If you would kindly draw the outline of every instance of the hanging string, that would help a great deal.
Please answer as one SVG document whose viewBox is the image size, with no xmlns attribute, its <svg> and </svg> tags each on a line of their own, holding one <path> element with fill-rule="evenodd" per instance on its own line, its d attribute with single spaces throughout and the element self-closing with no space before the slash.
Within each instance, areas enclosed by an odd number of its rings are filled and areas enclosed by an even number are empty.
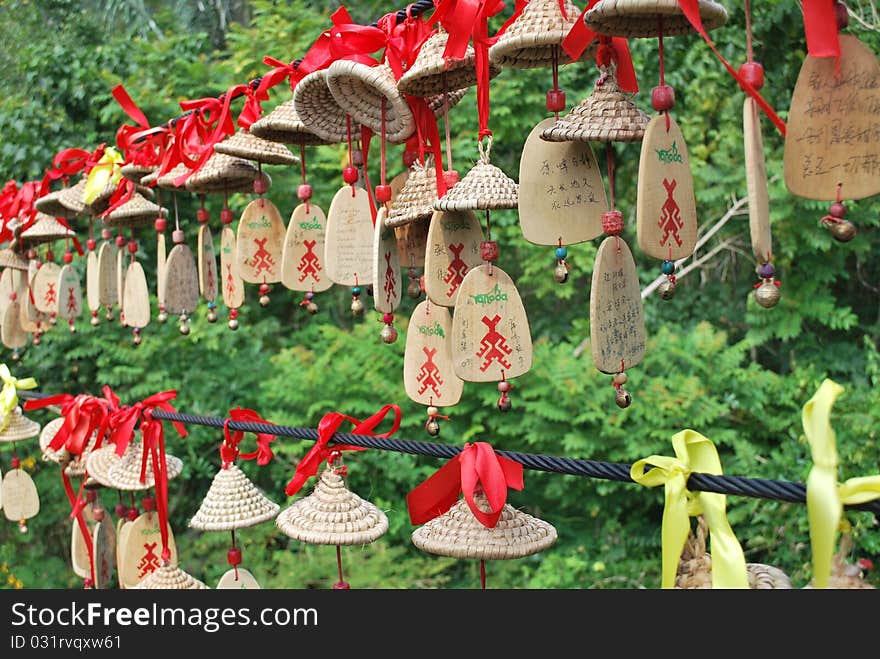
<svg viewBox="0 0 880 659">
<path fill-rule="evenodd" d="M 178 207 L 177 199 L 176 195 L 173 195 L 173 199 L 175 218 L 175 229 L 180 230 L 179 220 Z"/>
<path fill-rule="evenodd" d="M 382 186 L 386 185 L 386 102 L 386 98 L 383 94 L 381 101 L 381 138 L 380 149 L 381 153 L 380 174 L 380 181 Z"/>
<path fill-rule="evenodd" d="M 661 15 L 658 19 L 658 46 L 659 66 L 660 86 L 665 86 L 665 63 L 663 37 L 663 19 Z M 663 111 L 665 116 L 666 124 L 666 130 L 668 133 L 671 127 L 668 109 Z"/>
<path fill-rule="evenodd" d="M 750 64 L 753 60 L 752 33 L 750 10 L 750 0 L 745 0 L 745 17 L 746 23 L 747 55 L 747 60 Z"/>
<path fill-rule="evenodd" d="M 305 138 L 301 138 L 300 141 L 301 181 L 302 185 L 306 185 L 306 161 Z M 307 197 L 304 201 L 305 206 L 305 210 L 308 215 L 309 211 L 309 200 Z"/>
<path fill-rule="evenodd" d="M 558 82 L 559 48 L 559 46 L 555 45 L 552 48 L 552 65 L 553 91 L 557 92 L 559 91 Z M 559 117 L 559 110 L 554 110 L 555 119 L 558 121 Z"/>
<path fill-rule="evenodd" d="M 448 96 L 449 92 L 446 72 L 445 69 L 442 75 L 443 85 L 444 120 L 445 136 L 445 143 L 447 162 L 447 170 L 453 171 L 452 160 L 451 137 L 449 114 L 449 103 Z"/>
<path fill-rule="evenodd" d="M 615 176 L 614 155 L 612 143 L 610 141 L 606 143 L 606 155 L 609 183 L 609 190 L 610 210 L 614 209 L 616 205 L 615 180 Z"/>
<path fill-rule="evenodd" d="M 352 145 L 352 135 L 351 116 L 346 113 L 347 147 L 348 145 L 348 166 L 353 168 Z M 351 185 L 352 198 L 356 196 L 356 192 L 355 187 L 353 182 Z"/>
</svg>

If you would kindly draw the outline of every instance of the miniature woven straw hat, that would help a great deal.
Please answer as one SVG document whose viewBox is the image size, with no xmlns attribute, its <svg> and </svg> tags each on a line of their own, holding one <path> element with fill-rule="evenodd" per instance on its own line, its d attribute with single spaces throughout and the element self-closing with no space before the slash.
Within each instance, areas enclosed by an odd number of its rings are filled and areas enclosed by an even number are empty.
<svg viewBox="0 0 880 659">
<path fill-rule="evenodd" d="M 322 69 L 309 74 L 299 81 L 294 91 L 293 99 L 295 111 L 307 129 L 321 138 L 327 143 L 338 143 L 347 141 L 347 111 L 337 103 L 327 84 L 327 69 Z M 356 123 L 352 127 L 353 133 L 358 132 Z"/>
<path fill-rule="evenodd" d="M 385 222 L 386 227 L 391 228 L 405 225 L 418 220 L 431 217 L 434 212 L 434 204 L 437 200 L 437 189 L 435 172 L 432 158 L 428 157 L 423 165 L 417 159 L 410 169 L 410 175 L 391 206 Z"/>
<path fill-rule="evenodd" d="M 201 581 L 193 577 L 181 569 L 177 566 L 166 565 L 158 568 L 144 578 L 133 587 L 136 589 L 170 589 L 177 590 L 200 589 L 209 589 L 209 587 Z"/>
<path fill-rule="evenodd" d="M 393 73 L 389 65 L 383 63 L 376 66 L 371 66 L 349 60 L 337 60 L 327 70 L 327 84 L 336 102 L 350 114 L 353 120 L 370 128 L 378 135 L 382 129 L 382 99 L 386 99 L 385 108 L 385 127 L 386 139 L 392 143 L 403 143 L 415 132 L 415 120 L 408 104 L 398 89 Z"/>
<path fill-rule="evenodd" d="M 37 211 L 34 222 L 30 227 L 18 234 L 18 243 L 25 247 L 44 243 L 75 236 L 75 232 L 65 227 L 58 222 L 56 218 Z"/>
<path fill-rule="evenodd" d="M 70 460 L 70 453 L 63 447 L 57 451 L 50 448 L 49 445 L 65 421 L 64 417 L 59 417 L 47 423 L 40 432 L 39 437 L 39 443 L 42 453 L 42 460 L 49 462 L 53 462 L 57 464 L 64 465 Z"/>
<path fill-rule="evenodd" d="M 468 88 L 462 88 L 457 90 L 446 93 L 442 93 L 427 97 L 425 100 L 429 108 L 434 115 L 439 118 L 444 114 L 446 110 L 450 109 L 456 105 L 462 100 L 469 90 Z"/>
<path fill-rule="evenodd" d="M 584 21 L 590 29 L 601 34 L 628 37 L 655 37 L 660 34 L 659 27 L 662 19 L 662 36 L 672 36 L 694 32 L 693 28 L 681 9 L 677 0 L 600 0 L 584 17 Z M 710 0 L 698 0 L 699 12 L 704 27 L 707 31 L 723 25 L 727 22 L 728 14 L 723 6 Z"/>
<path fill-rule="evenodd" d="M 246 130 L 240 129 L 233 135 L 215 145 L 215 152 L 239 158 L 256 161 L 264 164 L 277 165 L 295 165 L 300 161 L 289 149 L 278 143 L 261 138 Z"/>
<path fill-rule="evenodd" d="M 442 57 L 450 35 L 440 28 L 423 43 L 415 60 L 410 67 L 397 82 L 397 87 L 400 92 L 421 97 L 429 97 L 442 92 L 465 89 L 478 84 L 475 64 L 476 56 L 473 47 L 468 44 L 464 58 L 447 61 Z M 500 67 L 490 61 L 489 72 L 490 79 L 501 73 Z"/>
<path fill-rule="evenodd" d="M 828 583 L 828 589 L 875 589 L 875 587 L 864 580 L 861 569 L 856 565 L 848 564 L 846 558 L 852 550 L 853 545 L 852 536 L 849 532 L 841 533 L 839 548 L 833 559 L 831 573 Z M 813 579 L 804 589 L 813 589 L 815 584 Z"/>
<path fill-rule="evenodd" d="M 357 545 L 373 542 L 388 531 L 388 520 L 386 515 L 373 504 L 364 500 L 347 489 L 342 477 L 329 465 L 322 474 L 313 492 L 309 495 L 300 499 L 279 514 L 276 519 L 276 525 L 287 536 L 306 543 L 328 545 Z"/>
<path fill-rule="evenodd" d="M 249 527 L 274 518 L 280 510 L 280 506 L 267 498 L 248 478 L 243 471 L 233 464 L 226 468 L 222 468 L 215 476 L 209 489 L 198 510 L 190 522 L 191 527 L 205 531 L 223 531 Z"/>
<path fill-rule="evenodd" d="M 99 448 L 89 452 L 86 461 L 86 470 L 91 478 L 101 485 L 110 488 L 114 487 L 109 476 L 110 469 L 122 459 L 116 453 L 116 448 L 114 444 L 106 444 Z"/>
<path fill-rule="evenodd" d="M 119 182 L 109 182 L 99 194 L 91 203 L 86 205 L 86 209 L 94 214 L 99 215 L 104 212 L 109 208 L 111 199 L 119 186 Z M 155 194 L 152 189 L 141 185 L 135 184 L 135 192 L 150 200 L 154 198 Z"/>
<path fill-rule="evenodd" d="M 189 170 L 182 162 L 174 167 L 163 175 L 158 177 L 158 170 L 152 174 L 147 175 L 142 179 L 142 183 L 148 184 L 154 181 L 157 187 L 166 189 L 175 190 L 184 189 L 184 186 L 176 186 L 174 183 L 175 179 L 187 173 Z"/>
<path fill-rule="evenodd" d="M 154 173 L 159 169 L 157 166 L 141 165 L 133 163 L 128 163 L 121 167 L 120 172 L 123 177 L 136 183 L 144 183 L 142 179 L 147 175 Z"/>
<path fill-rule="evenodd" d="M 24 440 L 39 436 L 41 425 L 23 415 L 20 406 L 16 406 L 9 415 L 4 428 L 0 433 L 0 442 L 14 442 Z"/>
<path fill-rule="evenodd" d="M 104 224 L 111 227 L 122 227 L 131 228 L 147 226 L 153 223 L 155 219 L 166 216 L 167 210 L 148 200 L 138 193 L 133 193 L 129 201 L 117 208 L 104 218 Z"/>
<path fill-rule="evenodd" d="M 619 88 L 613 67 L 600 67 L 602 74 L 598 80 L 592 93 L 565 116 L 558 119 L 553 126 L 543 131 L 541 135 L 542 139 L 549 141 L 573 141 L 628 142 L 641 141 L 650 118 L 632 103 Z"/>
<path fill-rule="evenodd" d="M 481 142 L 478 143 L 480 154 L 480 160 L 465 176 L 449 190 L 445 196 L 434 203 L 434 209 L 445 211 L 512 209 L 518 208 L 518 185 L 500 169 L 489 162 L 489 152 L 491 148 L 491 137 L 485 151 Z"/>
<path fill-rule="evenodd" d="M 498 522 L 494 528 L 487 528 L 473 514 L 466 501 L 462 498 L 445 513 L 431 520 L 412 533 L 412 540 L 415 546 L 429 553 L 458 558 L 467 558 L 488 560 L 521 558 L 544 550 L 556 543 L 557 535 L 555 526 L 505 504 Z M 478 494 L 475 500 L 479 509 L 489 512 L 490 508 L 484 495 Z"/>
<path fill-rule="evenodd" d="M 272 111 L 251 125 L 250 130 L 251 134 L 266 140 L 285 144 L 318 145 L 335 144 L 336 140 L 326 140 L 310 131 L 299 117 L 294 106 L 294 102 L 292 98 L 275 107 Z"/>
<path fill-rule="evenodd" d="M 570 58 L 561 50 L 561 44 L 579 17 L 581 11 L 568 0 L 562 0 L 566 16 L 561 12 L 559 0 L 530 0 L 519 17 L 513 21 L 489 51 L 490 62 L 501 66 L 521 69 L 552 66 L 556 51 L 556 61 L 564 63 Z M 580 56 L 579 61 L 591 60 L 595 54 L 598 45 L 595 40 Z"/>
<path fill-rule="evenodd" d="M 35 201 L 34 206 L 40 212 L 53 217 L 61 217 L 66 219 L 70 219 L 76 217 L 78 213 L 61 203 L 60 197 L 64 191 L 63 189 L 46 194 Z"/>
<path fill-rule="evenodd" d="M 148 458 L 145 482 L 140 482 L 143 447 L 141 441 L 132 441 L 121 458 L 107 470 L 107 479 L 110 487 L 125 491 L 140 491 L 152 488 L 154 483 L 152 455 Z M 166 453 L 166 467 L 169 481 L 181 473 L 183 465 L 181 459 Z"/>
<path fill-rule="evenodd" d="M 75 185 L 63 189 L 59 191 L 58 200 L 63 206 L 76 216 L 86 215 L 89 211 L 83 201 L 83 197 L 87 179 L 83 175 Z"/>
<path fill-rule="evenodd" d="M 186 190 L 200 194 L 246 192 L 253 192 L 254 180 L 259 176 L 264 180 L 267 191 L 271 185 L 271 178 L 264 172 L 260 172 L 250 161 L 220 153 L 215 150 L 214 154 L 207 160 L 202 168 L 186 180 L 185 185 Z"/>
<path fill-rule="evenodd" d="M 28 263 L 26 259 L 10 248 L 7 248 L 0 250 L 0 267 L 22 270 L 28 270 Z"/>
</svg>

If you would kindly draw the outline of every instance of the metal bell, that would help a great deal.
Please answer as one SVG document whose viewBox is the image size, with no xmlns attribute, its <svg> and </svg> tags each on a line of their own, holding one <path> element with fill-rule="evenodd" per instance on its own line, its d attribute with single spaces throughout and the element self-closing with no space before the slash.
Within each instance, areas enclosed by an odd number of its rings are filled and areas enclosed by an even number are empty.
<svg viewBox="0 0 880 659">
<path fill-rule="evenodd" d="M 387 344 L 394 343 L 398 337 L 398 333 L 396 329 L 393 325 L 385 325 L 381 331 L 381 337 L 383 342 Z"/>
<path fill-rule="evenodd" d="M 164 309 L 157 314 L 157 322 L 161 324 L 162 324 L 166 323 L 168 319 L 168 315 Z"/>
<path fill-rule="evenodd" d="M 364 311 L 364 303 L 358 298 L 353 298 L 351 305 L 351 311 L 354 316 L 361 316 Z"/>
<path fill-rule="evenodd" d="M 425 430 L 430 436 L 435 437 L 439 435 L 440 431 L 440 424 L 434 417 L 428 420 L 425 426 Z"/>
<path fill-rule="evenodd" d="M 658 288 L 658 293 L 661 299 L 666 300 L 671 299 L 674 295 L 676 291 L 677 285 L 671 281 L 672 280 L 667 279 L 660 284 Z"/>
<path fill-rule="evenodd" d="M 848 242 L 854 238 L 857 232 L 856 227 L 852 222 L 844 219 L 829 223 L 829 228 L 834 239 L 840 242 Z"/>
<path fill-rule="evenodd" d="M 554 280 L 558 283 L 564 283 L 568 280 L 569 274 L 568 269 L 564 263 L 559 263 L 556 267 L 554 271 Z"/>
<path fill-rule="evenodd" d="M 777 304 L 781 296 L 779 287 L 770 281 L 764 281 L 754 292 L 756 302 L 761 306 L 765 308 L 772 308 Z"/>
<path fill-rule="evenodd" d="M 632 401 L 632 396 L 625 390 L 621 389 L 616 393 L 615 401 L 618 407 L 623 409 L 629 407 Z"/>
</svg>

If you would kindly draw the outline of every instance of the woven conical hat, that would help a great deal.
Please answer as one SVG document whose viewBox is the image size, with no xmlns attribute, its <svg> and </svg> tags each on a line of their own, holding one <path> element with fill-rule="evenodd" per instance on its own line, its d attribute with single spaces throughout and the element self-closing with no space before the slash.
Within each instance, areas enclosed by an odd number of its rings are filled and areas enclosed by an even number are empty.
<svg viewBox="0 0 880 659">
<path fill-rule="evenodd" d="M 181 569 L 177 566 L 166 565 L 158 568 L 144 578 L 133 587 L 136 589 L 173 589 L 177 590 L 200 589 L 209 589 L 209 587 L 201 581 L 193 577 Z"/>
<path fill-rule="evenodd" d="M 153 487 L 154 483 L 152 455 L 148 458 L 145 483 L 140 482 L 143 447 L 141 441 L 132 441 L 121 458 L 107 470 L 107 480 L 112 488 L 127 491 L 142 491 Z M 166 453 L 166 462 L 167 474 L 169 481 L 181 473 L 183 465 L 181 459 Z"/>
<path fill-rule="evenodd" d="M 28 270 L 28 263 L 26 259 L 10 248 L 6 248 L 1 250 L 0 251 L 0 267 L 17 269 L 20 270 Z"/>
<path fill-rule="evenodd" d="M 430 553 L 452 557 L 488 560 L 520 558 L 540 552 L 553 545 L 558 537 L 555 526 L 505 504 L 497 524 L 494 528 L 487 528 L 475 517 L 464 498 L 460 500 L 445 513 L 431 520 L 413 532 L 412 540 L 416 547 Z M 477 495 L 476 502 L 480 510 L 490 511 L 488 503 L 483 495 Z"/>
<path fill-rule="evenodd" d="M 439 118 L 444 114 L 445 109 L 450 109 L 456 105 L 462 100 L 469 90 L 468 88 L 463 88 L 443 94 L 443 93 L 427 97 L 425 100 L 429 108 L 434 115 Z"/>
<path fill-rule="evenodd" d="M 70 209 L 61 202 L 60 198 L 64 190 L 62 189 L 46 194 L 35 201 L 34 206 L 40 212 L 53 217 L 62 217 L 66 219 L 70 219 L 76 217 L 78 213 Z"/>
<path fill-rule="evenodd" d="M 179 190 L 184 189 L 184 186 L 176 186 L 173 181 L 180 176 L 185 174 L 190 170 L 182 163 L 180 163 L 161 176 L 156 176 L 157 172 L 146 176 L 142 179 L 142 183 L 148 183 L 152 181 L 145 181 L 153 175 L 157 187 L 173 190 Z"/>
<path fill-rule="evenodd" d="M 83 196 L 87 179 L 83 175 L 76 184 L 72 186 L 59 191 L 58 199 L 60 203 L 75 215 L 78 216 L 88 214 L 89 211 L 83 201 Z"/>
<path fill-rule="evenodd" d="M 337 141 L 326 140 L 311 132 L 300 119 L 294 106 L 294 102 L 292 98 L 275 107 L 272 111 L 251 125 L 250 130 L 251 134 L 270 141 L 286 144 L 319 145 L 333 144 Z"/>
<path fill-rule="evenodd" d="M 120 172 L 123 177 L 136 183 L 144 184 L 143 177 L 158 171 L 158 166 L 141 165 L 132 163 L 128 163 L 121 167 Z"/>
<path fill-rule="evenodd" d="M 473 47 L 468 44 L 464 58 L 446 61 L 443 57 L 449 35 L 444 30 L 440 29 L 429 37 L 422 45 L 416 58 L 412 65 L 396 83 L 400 92 L 415 96 L 428 97 L 447 91 L 466 89 L 477 84 L 476 57 Z M 489 70 L 490 78 L 498 75 L 501 71 L 500 66 L 490 63 Z"/>
<path fill-rule="evenodd" d="M 246 192 L 253 192 L 254 181 L 259 175 L 265 181 L 267 191 L 271 184 L 271 178 L 264 172 L 260 173 L 256 167 L 249 161 L 224 154 L 215 151 L 200 170 L 188 178 L 185 183 L 186 190 L 200 194 Z"/>
<path fill-rule="evenodd" d="M 553 126 L 543 131 L 541 135 L 542 139 L 550 141 L 592 141 L 609 142 L 613 141 L 628 142 L 641 141 L 650 118 L 629 100 L 619 88 L 613 69 L 601 67 L 602 73 L 589 97 L 572 109 L 566 116 L 559 118 Z"/>
<path fill-rule="evenodd" d="M 415 120 L 407 102 L 398 89 L 394 75 L 389 65 L 383 63 L 372 67 L 362 63 L 349 60 L 336 60 L 327 70 L 327 84 L 337 103 L 351 115 L 352 120 L 368 127 L 378 136 L 382 129 L 382 99 L 386 99 L 385 108 L 385 127 L 386 139 L 392 143 L 403 143 L 415 132 Z"/>
<path fill-rule="evenodd" d="M 104 218 L 104 224 L 113 227 L 141 227 L 150 225 L 159 217 L 163 217 L 167 214 L 167 210 L 148 200 L 138 193 L 133 193 L 129 201 L 114 210 Z"/>
<path fill-rule="evenodd" d="M 559 0 L 530 0 L 519 17 L 513 21 L 489 51 L 490 61 L 500 66 L 523 69 L 541 67 L 550 67 L 553 63 L 555 50 L 557 63 L 564 64 L 570 59 L 561 48 L 561 44 L 580 16 L 581 11 L 568 0 L 563 0 L 566 16 L 561 13 Z M 578 60 L 583 61 L 591 60 L 595 55 L 598 41 L 594 40 L 585 50 Z"/>
<path fill-rule="evenodd" d="M 88 473 L 90 477 L 103 486 L 110 488 L 115 487 L 110 479 L 109 474 L 110 469 L 122 459 L 116 453 L 116 448 L 114 444 L 106 444 L 97 449 L 90 451 L 87 457 L 85 465 Z"/>
<path fill-rule="evenodd" d="M 629 37 L 657 37 L 660 33 L 660 21 L 662 20 L 662 36 L 672 36 L 696 32 L 681 9 L 678 0 L 601 0 L 585 14 L 584 21 L 591 30 L 605 35 Z M 699 12 L 704 28 L 708 30 L 724 25 L 729 17 L 723 6 L 710 0 L 698 0 Z"/>
<path fill-rule="evenodd" d="M 39 435 L 39 444 L 42 451 L 42 460 L 49 462 L 64 465 L 70 460 L 70 453 L 63 447 L 57 451 L 50 448 L 49 445 L 65 421 L 64 417 L 58 417 L 44 425 Z"/>
<path fill-rule="evenodd" d="M 437 190 L 435 170 L 432 159 L 428 158 L 424 165 L 416 161 L 411 167 L 409 177 L 393 203 L 385 221 L 385 226 L 391 228 L 405 225 L 410 223 L 434 215 L 434 204 L 437 200 Z"/>
<path fill-rule="evenodd" d="M 299 81 L 295 89 L 293 99 L 295 111 L 307 129 L 322 138 L 327 143 L 335 143 L 346 142 L 348 134 L 346 117 L 348 113 L 336 101 L 327 84 L 327 69 L 312 72 Z M 352 135 L 357 136 L 359 132 L 357 123 L 352 121 Z"/>
<path fill-rule="evenodd" d="M 387 516 L 374 505 L 348 490 L 341 476 L 329 467 L 324 470 L 314 491 L 309 495 L 300 499 L 279 514 L 276 519 L 276 525 L 287 536 L 305 543 L 327 545 L 355 545 L 373 542 L 389 530 Z"/>
<path fill-rule="evenodd" d="M 34 223 L 29 227 L 18 234 L 18 244 L 25 247 L 75 236 L 75 232 L 71 229 L 68 229 L 61 225 L 56 218 L 37 211 Z"/>
<path fill-rule="evenodd" d="M 191 527 L 205 531 L 223 531 L 252 526 L 274 518 L 280 510 L 280 506 L 269 500 L 248 478 L 243 471 L 233 464 L 226 468 L 222 468 L 215 476 L 209 489 L 198 510 L 190 522 Z"/>
<path fill-rule="evenodd" d="M 0 442 L 11 442 L 20 441 L 39 436 L 41 425 L 23 415 L 20 406 L 16 406 L 9 415 L 4 428 L 0 433 Z"/>
<path fill-rule="evenodd" d="M 489 162 L 489 147 L 484 151 L 480 141 L 480 160 L 461 180 L 452 187 L 442 199 L 437 200 L 434 204 L 435 210 L 448 211 L 514 209 L 518 207 L 518 185 L 500 169 Z"/>
<path fill-rule="evenodd" d="M 110 181 L 91 203 L 86 205 L 86 209 L 94 214 L 99 215 L 109 209 L 111 199 L 119 187 L 120 183 Z M 135 184 L 135 192 L 150 200 L 154 198 L 155 194 L 153 190 L 143 185 Z"/>
<path fill-rule="evenodd" d="M 275 142 L 260 138 L 248 131 L 241 129 L 231 136 L 214 146 L 215 152 L 231 156 L 256 161 L 264 164 L 285 165 L 295 165 L 300 161 L 291 151 L 284 146 Z"/>
</svg>

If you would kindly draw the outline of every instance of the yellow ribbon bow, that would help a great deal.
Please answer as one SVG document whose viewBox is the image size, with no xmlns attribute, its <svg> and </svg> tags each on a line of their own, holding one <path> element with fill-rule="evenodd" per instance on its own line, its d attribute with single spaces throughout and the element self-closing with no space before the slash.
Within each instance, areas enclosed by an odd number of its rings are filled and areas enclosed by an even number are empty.
<svg viewBox="0 0 880 659">
<path fill-rule="evenodd" d="M 814 584 L 816 588 L 828 588 L 834 550 L 844 504 L 858 504 L 880 498 L 880 475 L 852 478 L 841 484 L 837 482 L 838 457 L 836 447 L 836 435 L 830 424 L 830 413 L 835 400 L 845 389 L 831 379 L 825 379 L 815 394 L 803 407 L 802 420 L 805 433 L 811 448 L 813 463 L 806 485 L 806 493 L 812 555 Z"/>
<path fill-rule="evenodd" d="M 0 393 L 0 415 L 2 415 L 2 420 L 0 420 L 0 433 L 7 427 L 9 417 L 11 413 L 18 405 L 18 397 L 17 392 L 21 389 L 33 389 L 37 387 L 37 382 L 33 377 L 21 378 L 16 378 L 12 376 L 6 364 L 0 364 L 0 377 L 3 383 Z"/>
<path fill-rule="evenodd" d="M 86 184 L 83 191 L 83 202 L 87 205 L 93 202 L 109 184 L 118 184 L 121 178 L 121 167 L 124 162 L 123 156 L 113 147 L 107 147 L 99 161 L 91 170 L 87 176 Z"/>
<path fill-rule="evenodd" d="M 630 475 L 635 481 L 648 487 L 665 486 L 665 500 L 662 524 L 662 588 L 674 588 L 680 557 L 690 529 L 690 516 L 704 515 L 709 529 L 711 544 L 713 588 L 749 588 L 745 560 L 741 547 L 730 526 L 726 514 L 726 498 L 723 494 L 703 492 L 689 492 L 686 482 L 693 471 L 720 475 L 722 471 L 719 457 L 712 441 L 694 430 L 686 429 L 673 436 L 672 442 L 676 457 L 653 455 L 632 464 Z M 648 464 L 653 468 L 646 471 Z"/>
</svg>

